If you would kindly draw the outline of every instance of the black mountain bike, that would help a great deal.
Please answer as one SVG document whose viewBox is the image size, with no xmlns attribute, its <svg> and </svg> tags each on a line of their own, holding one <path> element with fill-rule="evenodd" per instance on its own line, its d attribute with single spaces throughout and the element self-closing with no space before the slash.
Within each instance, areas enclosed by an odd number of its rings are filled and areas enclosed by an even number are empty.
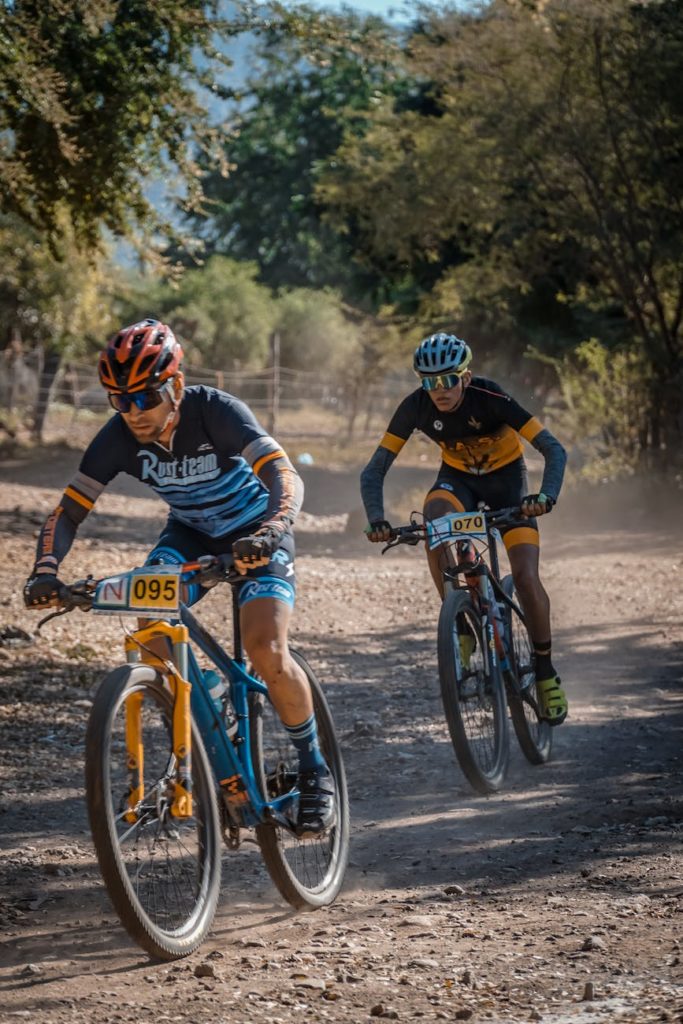
<svg viewBox="0 0 683 1024">
<path fill-rule="evenodd" d="M 400 544 L 416 545 L 424 540 L 432 547 L 448 545 L 451 564 L 444 571 L 444 597 L 439 618 L 437 643 L 440 685 L 445 714 L 456 757 L 467 779 L 477 792 L 486 794 L 497 791 L 505 780 L 509 759 L 509 731 L 507 707 L 524 756 L 534 765 L 545 763 L 551 755 L 552 729 L 541 715 L 536 692 L 533 644 L 517 599 L 511 574 L 501 579 L 497 546 L 500 528 L 524 522 L 519 507 L 448 515 L 427 523 L 414 522 L 392 530 L 392 539 L 383 551 Z"/>
</svg>

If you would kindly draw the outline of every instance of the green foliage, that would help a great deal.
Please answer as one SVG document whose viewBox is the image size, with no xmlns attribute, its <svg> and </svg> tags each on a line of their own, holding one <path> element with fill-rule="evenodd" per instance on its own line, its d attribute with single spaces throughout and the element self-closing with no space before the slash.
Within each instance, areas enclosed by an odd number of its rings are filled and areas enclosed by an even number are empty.
<svg viewBox="0 0 683 1024">
<path fill-rule="evenodd" d="M 572 353 L 551 361 L 556 369 L 565 409 L 555 412 L 560 432 L 572 447 L 572 466 L 583 477 L 592 481 L 615 477 L 634 471 L 648 447 L 649 409 L 643 397 L 647 392 L 646 370 L 642 353 L 627 349 L 611 350 L 594 338 L 581 343 Z M 536 352 L 536 358 L 549 359 Z"/>
<path fill-rule="evenodd" d="M 345 319 L 338 297 L 330 293 L 303 289 L 297 289 L 290 292 L 282 293 L 276 302 L 274 326 L 280 337 L 280 358 L 282 365 L 290 368 L 306 370 L 323 370 L 335 375 L 344 369 L 358 346 L 359 339 L 356 327 Z"/>
<path fill-rule="evenodd" d="M 14 216 L 1 216 L 0 221 L 0 318 L 8 333 L 0 347 L 4 347 L 11 334 L 17 334 L 25 346 L 42 346 L 72 357 L 82 355 L 90 342 L 100 342 L 113 327 L 111 286 L 112 272 L 105 255 L 86 256 L 78 247 L 67 223 L 61 226 L 61 245 L 56 255 L 43 245 L 39 233 Z"/>
<path fill-rule="evenodd" d="M 66 216 L 79 243 L 91 248 L 99 244 L 102 225 L 116 235 L 131 236 L 139 229 L 169 229 L 147 198 L 144 185 L 156 174 L 175 181 L 188 206 L 197 201 L 199 190 L 195 148 L 215 148 L 215 138 L 195 85 L 207 72 L 197 64 L 216 61 L 215 34 L 239 30 L 217 18 L 218 0 L 17 0 L 0 5 L 0 204 L 3 211 L 15 213 L 52 238 L 60 236 Z"/>
<path fill-rule="evenodd" d="M 186 358 L 189 362 L 219 369 L 231 369 L 237 367 L 262 367 L 267 354 L 269 336 L 275 323 L 275 312 L 271 292 L 257 281 L 257 268 L 254 264 L 240 263 L 217 255 L 210 258 L 204 267 L 186 272 L 177 284 L 143 280 L 132 289 L 122 310 L 124 318 L 132 321 L 151 314 L 169 322 L 184 345 Z"/>
<path fill-rule="evenodd" d="M 375 19 L 364 19 L 349 12 L 339 16 L 319 17 L 300 12 L 291 17 L 281 10 L 283 19 L 263 33 L 253 60 L 256 71 L 243 90 L 242 100 L 227 118 L 233 127 L 225 141 L 225 157 L 230 173 L 208 172 L 203 185 L 207 200 L 204 217 L 193 221 L 209 250 L 258 263 L 262 281 L 275 288 L 331 286 L 359 296 L 372 289 L 374 283 L 350 258 L 351 249 L 346 238 L 326 225 L 314 190 L 321 166 L 333 156 L 345 132 L 362 135 L 368 115 L 386 89 L 398 88 L 391 59 L 395 54 L 387 28 Z"/>
<path fill-rule="evenodd" d="M 639 351 L 652 390 L 646 397 L 651 449 L 680 447 L 683 381 L 683 279 L 679 268 L 683 237 L 683 177 L 680 173 L 683 140 L 683 104 L 679 78 L 683 56 L 683 6 L 676 0 L 644 5 L 624 0 L 579 0 L 523 3 L 497 0 L 471 13 L 425 8 L 407 49 L 408 73 L 423 84 L 423 106 L 409 110 L 387 100 L 375 109 L 362 136 L 349 132 L 318 182 L 316 194 L 331 227 L 354 238 L 356 260 L 395 283 L 411 277 L 423 286 L 422 314 L 439 319 L 458 319 L 476 344 L 496 336 L 517 358 L 529 343 L 556 357 L 573 349 L 590 332 L 611 345 L 617 337 Z"/>
</svg>

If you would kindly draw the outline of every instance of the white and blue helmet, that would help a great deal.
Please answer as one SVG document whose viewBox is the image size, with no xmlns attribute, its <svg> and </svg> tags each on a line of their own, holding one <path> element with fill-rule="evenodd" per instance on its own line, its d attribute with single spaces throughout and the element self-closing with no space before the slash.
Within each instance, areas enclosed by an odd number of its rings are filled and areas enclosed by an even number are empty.
<svg viewBox="0 0 683 1024">
<path fill-rule="evenodd" d="M 443 332 L 438 332 L 423 339 L 415 350 L 413 367 L 417 373 L 430 375 L 451 372 L 461 374 L 467 369 L 472 357 L 472 352 L 466 342 L 454 335 Z"/>
</svg>

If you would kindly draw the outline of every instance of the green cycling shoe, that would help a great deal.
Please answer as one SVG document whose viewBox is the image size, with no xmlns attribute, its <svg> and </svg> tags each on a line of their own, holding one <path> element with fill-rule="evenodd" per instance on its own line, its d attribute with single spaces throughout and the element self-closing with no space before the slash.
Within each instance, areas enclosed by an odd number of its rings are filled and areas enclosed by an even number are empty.
<svg viewBox="0 0 683 1024">
<path fill-rule="evenodd" d="M 544 680 L 536 681 L 536 688 L 541 716 L 551 726 L 558 726 L 565 721 L 568 711 L 568 701 L 562 688 L 560 677 L 556 675 Z"/>
</svg>

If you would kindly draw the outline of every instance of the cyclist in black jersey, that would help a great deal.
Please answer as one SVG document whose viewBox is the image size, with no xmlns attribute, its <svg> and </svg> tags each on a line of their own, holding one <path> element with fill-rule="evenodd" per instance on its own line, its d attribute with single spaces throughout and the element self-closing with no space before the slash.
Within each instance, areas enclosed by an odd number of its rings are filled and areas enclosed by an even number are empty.
<svg viewBox="0 0 683 1024">
<path fill-rule="evenodd" d="M 293 524 L 303 499 L 303 484 L 285 453 L 258 422 L 249 408 L 235 397 L 211 387 L 185 387 L 181 366 L 182 350 L 169 327 L 151 318 L 123 328 L 110 340 L 99 361 L 99 376 L 116 413 L 101 429 L 86 450 L 76 474 L 41 530 L 34 567 L 23 592 L 27 607 L 47 607 L 59 604 L 62 585 L 58 577 L 59 565 L 71 547 L 78 528 L 108 483 L 122 471 L 148 484 L 169 506 L 168 520 L 146 564 L 185 563 L 204 555 L 232 555 L 236 567 L 245 577 L 238 594 L 243 641 L 256 673 L 266 681 L 274 704 L 299 754 L 299 830 L 302 835 L 319 833 L 333 823 L 334 781 L 320 750 L 308 679 L 290 656 L 287 637 L 295 595 Z M 192 604 L 206 593 L 195 583 L 187 588 L 187 603 Z"/>
<path fill-rule="evenodd" d="M 424 339 L 414 353 L 414 367 L 422 384 L 398 406 L 380 443 L 361 475 L 361 492 L 369 524 L 365 532 L 372 543 L 388 541 L 391 527 L 384 516 L 383 483 L 386 473 L 413 431 L 419 430 L 440 445 L 442 460 L 438 475 L 425 500 L 424 513 L 428 521 L 455 511 L 473 511 L 481 500 L 493 508 L 521 505 L 527 523 L 502 531 L 516 587 L 534 643 L 537 690 L 544 716 L 553 726 L 563 723 L 568 711 L 567 699 L 551 660 L 550 600 L 539 578 L 539 539 L 536 517 L 550 512 L 558 499 L 567 456 L 560 442 L 496 383 L 483 377 L 473 376 L 469 366 L 472 356 L 469 346 L 454 335 L 439 332 Z M 529 493 L 521 437 L 543 454 L 545 465 L 540 493 Z M 447 555 L 442 547 L 427 552 L 432 577 L 443 598 L 442 572 Z"/>
</svg>

